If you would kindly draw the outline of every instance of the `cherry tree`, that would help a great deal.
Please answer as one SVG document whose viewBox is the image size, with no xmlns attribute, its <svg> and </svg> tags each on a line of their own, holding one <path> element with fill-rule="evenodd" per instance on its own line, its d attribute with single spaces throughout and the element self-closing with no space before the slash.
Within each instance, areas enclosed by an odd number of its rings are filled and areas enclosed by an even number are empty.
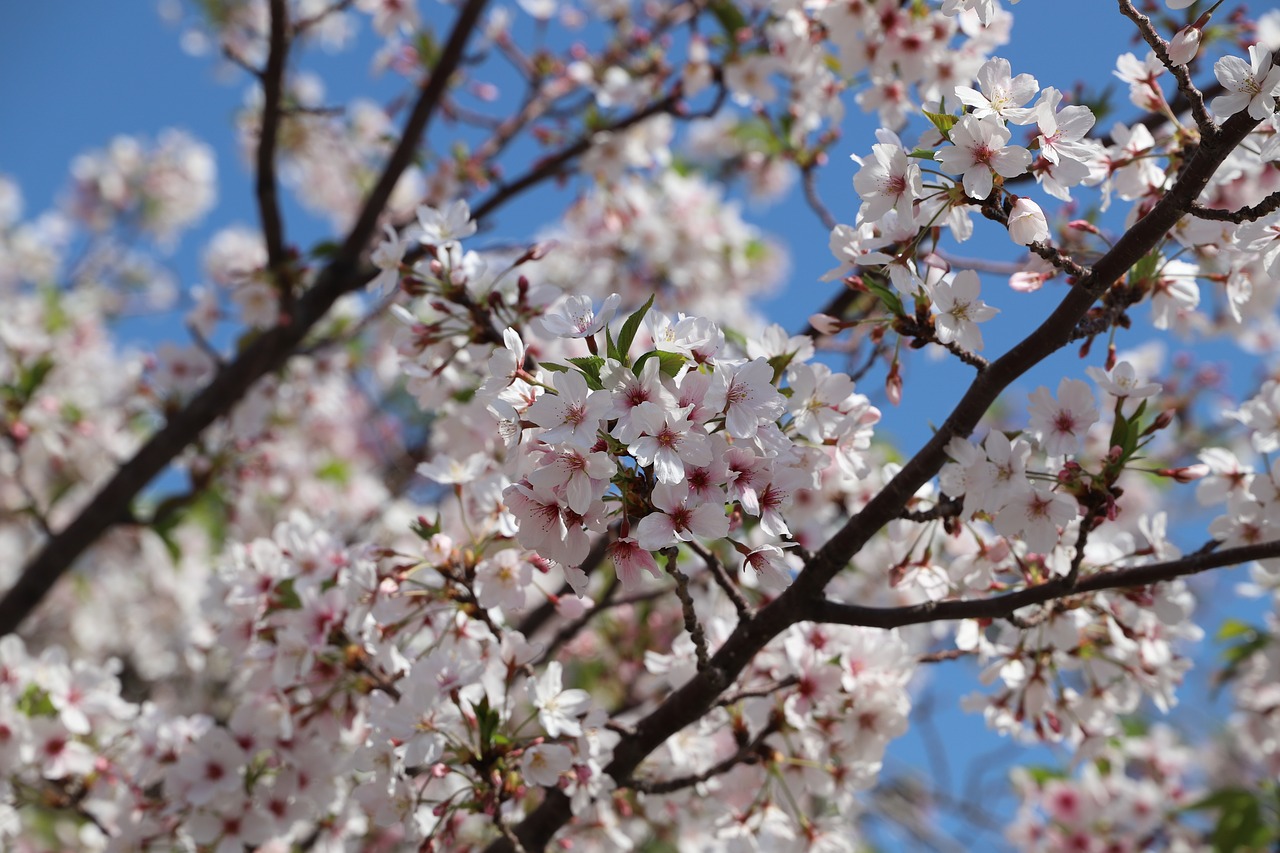
<svg viewBox="0 0 1280 853">
<path fill-rule="evenodd" d="M 995 0 L 582 0 L 456 0 L 217 0 L 179 17 L 185 44 L 206 47 L 247 93 L 234 128 L 254 178 L 257 225 L 226 223 L 202 249 L 204 282 L 176 282 L 163 259 L 216 204 L 217 166 L 209 145 L 181 131 L 115 141 L 74 161 L 64 205 L 26 218 L 16 182 L 0 182 L 0 834 L 6 850 L 204 850 L 863 849 L 879 816 L 921 843 L 981 806 L 925 792 L 894 810 L 884 762 L 912 725 L 928 725 L 921 688 L 942 668 L 976 664 L 973 688 L 947 711 L 981 715 L 996 737 L 1057 750 L 1060 768 L 1027 761 L 1010 773 L 1016 806 L 986 815 L 1007 845 L 1028 850 L 1255 849 L 1280 840 L 1274 804 L 1280 772 L 1280 379 L 1274 354 L 1280 293 L 1280 13 L 1183 0 L 1088 5 L 1099 27 L 1128 27 L 1138 47 L 1113 63 L 1129 91 L 1127 123 L 1100 123 L 1103 107 L 1063 81 L 1039 81 L 1001 56 L 1017 12 Z M 769 200 L 795 184 L 823 224 L 834 266 L 804 330 L 769 323 L 751 301 L 786 276 L 785 249 L 742 212 L 740 194 Z M 360 27 L 377 33 L 373 65 L 391 96 L 333 105 L 306 60 L 317 51 L 357 50 Z M 928 398 L 938 359 L 966 370 L 967 383 L 918 447 L 896 438 L 895 409 L 904 398 Z M 1209 732 L 1164 723 L 1193 664 L 1214 667 L 1227 712 Z M 183 331 L 142 354 L 118 345 L 123 316 L 162 305 L 181 291 Z M 503 216 L 537 190 L 547 200 L 538 230 L 515 235 Z M 327 239 L 299 241 L 287 201 L 327 221 Z M 1163 352 L 1229 351 L 1233 377 Z M 843 135 L 846 110 L 875 116 L 874 140 Z M 998 234 L 999 257 L 965 258 L 962 243 Z M 1225 643 L 1225 664 L 1205 654 L 1206 627 Z M 1230 618 L 1209 624 L 1210 599 L 1231 600 Z M 852 156 L 852 186 L 825 179 Z"/>
</svg>

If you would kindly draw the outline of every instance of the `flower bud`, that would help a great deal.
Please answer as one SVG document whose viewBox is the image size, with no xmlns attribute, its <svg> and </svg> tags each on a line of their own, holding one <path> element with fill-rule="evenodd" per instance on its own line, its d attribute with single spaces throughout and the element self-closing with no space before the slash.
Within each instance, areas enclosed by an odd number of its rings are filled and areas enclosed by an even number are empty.
<svg viewBox="0 0 1280 853">
<path fill-rule="evenodd" d="M 1195 57 L 1200 45 L 1202 33 L 1198 27 L 1188 26 L 1179 31 L 1169 43 L 1169 53 L 1171 61 L 1176 65 L 1186 65 Z"/>
<path fill-rule="evenodd" d="M 1017 292 L 1028 293 L 1039 290 L 1046 280 L 1050 277 L 1050 273 L 1045 273 L 1029 271 L 1022 271 L 1013 274 L 1010 278 L 1010 288 Z"/>
<path fill-rule="evenodd" d="M 895 361 L 892 365 L 889 373 L 886 378 L 885 385 L 886 396 L 891 403 L 896 406 L 900 404 L 902 398 L 903 384 L 899 369 L 899 364 Z"/>
<path fill-rule="evenodd" d="M 825 335 L 832 335 L 837 333 L 841 330 L 846 327 L 839 319 L 830 315 L 823 313 L 814 313 L 809 318 L 809 322 L 812 328 Z"/>
<path fill-rule="evenodd" d="M 1010 236 L 1016 244 L 1026 245 L 1048 239 L 1049 233 L 1046 217 L 1037 203 L 1025 198 L 1017 198 L 1009 217 L 1008 226 Z"/>
<path fill-rule="evenodd" d="M 1158 475 L 1172 478 L 1179 483 L 1188 483 L 1202 478 L 1210 473 L 1210 469 L 1208 465 L 1201 463 L 1177 468 L 1163 468 L 1156 471 Z"/>
</svg>

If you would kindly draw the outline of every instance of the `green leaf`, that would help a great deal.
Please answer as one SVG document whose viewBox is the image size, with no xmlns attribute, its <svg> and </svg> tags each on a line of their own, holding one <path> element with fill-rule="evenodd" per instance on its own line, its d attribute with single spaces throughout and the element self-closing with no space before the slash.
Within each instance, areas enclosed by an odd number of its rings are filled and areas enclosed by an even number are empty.
<svg viewBox="0 0 1280 853">
<path fill-rule="evenodd" d="M 727 342 L 731 343 L 740 349 L 745 350 L 747 346 L 748 342 L 745 336 L 740 332 L 731 328 L 722 328 L 721 330 L 725 336 Z"/>
<path fill-rule="evenodd" d="M 313 246 L 311 250 L 311 256 L 316 259 L 325 260 L 329 259 L 337 255 L 341 248 L 341 246 L 338 242 L 330 240 L 324 240 Z"/>
<path fill-rule="evenodd" d="M 1225 619 L 1215 635 L 1215 640 L 1224 641 L 1247 636 L 1256 636 L 1259 632 L 1255 626 L 1238 619 Z"/>
<path fill-rule="evenodd" d="M 55 365 L 54 360 L 47 355 L 43 355 L 29 363 L 18 365 L 16 381 L 0 387 L 6 397 L 10 397 L 20 406 L 25 406 L 30 399 L 43 383 Z"/>
<path fill-rule="evenodd" d="M 440 532 L 441 528 L 439 516 L 433 521 L 427 523 L 425 516 L 421 516 L 410 523 L 410 527 L 413 533 L 425 541 L 429 540 L 436 534 Z"/>
<path fill-rule="evenodd" d="M 1266 848 L 1278 838 L 1275 828 L 1267 826 L 1259 799 L 1254 792 L 1241 788 L 1227 788 L 1212 793 L 1196 802 L 1184 807 L 1183 811 L 1218 811 L 1218 819 L 1209 836 L 1214 850 L 1220 853 L 1233 853 L 1238 850 L 1257 850 Z"/>
<path fill-rule="evenodd" d="M 482 753 L 488 753 L 493 743 L 501 721 L 501 717 L 497 710 L 490 707 L 487 695 L 481 698 L 481 702 L 474 707 L 479 731 L 479 745 Z"/>
<path fill-rule="evenodd" d="M 1108 448 L 1112 447 L 1123 446 L 1125 437 L 1127 430 L 1128 420 L 1122 417 L 1117 417 L 1114 421 L 1109 440 Z"/>
<path fill-rule="evenodd" d="M 633 368 L 635 375 L 639 376 L 644 363 L 649 359 L 656 356 L 659 360 L 660 364 L 659 370 L 661 374 L 671 378 L 675 377 L 687 361 L 682 354 L 655 350 L 644 353 L 636 362 Z"/>
<path fill-rule="evenodd" d="M 1039 765 L 1025 768 L 1026 772 L 1037 785 L 1042 785 L 1048 781 L 1066 778 L 1066 773 L 1060 769 Z"/>
<path fill-rule="evenodd" d="M 1161 256 L 1158 250 L 1153 250 L 1143 257 L 1129 270 L 1129 285 L 1137 286 L 1154 278 Z"/>
<path fill-rule="evenodd" d="M 747 21 L 735 3 L 724 0 L 713 0 L 708 7 L 729 37 L 731 43 L 735 43 L 737 32 L 747 26 Z"/>
<path fill-rule="evenodd" d="M 277 610 L 298 610 L 302 608 L 302 602 L 295 588 L 295 577 L 287 577 L 275 586 L 275 602 Z"/>
<path fill-rule="evenodd" d="M 440 47 L 432 31 L 428 30 L 419 34 L 416 40 L 417 55 L 422 66 L 429 69 L 435 66 L 440 56 Z"/>
<path fill-rule="evenodd" d="M 622 356 L 615 342 L 612 337 L 611 331 L 607 325 L 605 326 L 606 348 L 606 354 L 608 358 L 620 362 L 622 361 Z"/>
<path fill-rule="evenodd" d="M 908 154 L 909 157 L 918 159 L 931 160 L 936 160 L 935 152 L 926 149 L 916 148 Z"/>
<path fill-rule="evenodd" d="M 539 362 L 539 366 L 553 372 L 566 373 L 569 371 L 569 367 L 558 363 L 552 362 L 545 361 Z"/>
<path fill-rule="evenodd" d="M 47 692 L 35 683 L 29 685 L 20 697 L 16 700 L 15 706 L 18 711 L 29 717 L 57 717 L 58 713 Z"/>
<path fill-rule="evenodd" d="M 652 306 L 654 301 L 654 295 L 651 295 L 644 305 L 628 317 L 621 328 L 617 343 L 617 348 L 619 355 L 618 360 L 627 366 L 627 355 L 644 316 Z"/>
<path fill-rule="evenodd" d="M 345 459 L 333 458 L 319 468 L 315 474 L 318 479 L 344 485 L 350 482 L 351 471 L 348 463 Z"/>
<path fill-rule="evenodd" d="M 593 390 L 602 390 L 603 387 L 600 372 L 606 360 L 598 356 L 585 356 L 566 359 L 572 364 L 579 368 L 585 379 L 589 388 Z"/>
<path fill-rule="evenodd" d="M 936 113 L 925 110 L 924 113 L 947 141 L 951 141 L 950 136 L 950 131 L 958 121 L 958 117 L 949 113 L 939 112 Z"/>
<path fill-rule="evenodd" d="M 776 386 L 784 372 L 797 353 L 791 352 L 772 356 L 767 362 L 773 370 L 772 382 Z"/>
<path fill-rule="evenodd" d="M 879 283 L 866 281 L 864 276 L 864 282 L 868 289 L 878 297 L 892 313 L 898 316 L 905 315 L 905 311 L 901 300 L 895 292 L 884 285 Z"/>
</svg>

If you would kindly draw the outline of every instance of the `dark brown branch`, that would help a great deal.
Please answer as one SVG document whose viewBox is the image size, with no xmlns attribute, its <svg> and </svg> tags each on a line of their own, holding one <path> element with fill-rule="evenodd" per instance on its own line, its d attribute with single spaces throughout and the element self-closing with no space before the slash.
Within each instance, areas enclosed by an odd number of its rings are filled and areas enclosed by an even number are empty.
<svg viewBox="0 0 1280 853">
<path fill-rule="evenodd" d="M 1103 572 L 1077 579 L 1073 587 L 1067 575 L 1033 587 L 984 599 L 934 602 L 895 608 L 875 608 L 823 600 L 811 612 L 812 621 L 889 629 L 919 623 L 968 619 L 1007 619 L 1021 608 L 1049 602 L 1065 596 L 1105 590 L 1139 587 L 1255 560 L 1280 557 L 1280 540 L 1265 543 L 1210 551 L 1202 550 L 1180 559 Z"/>
<path fill-rule="evenodd" d="M 41 549 L 25 566 L 17 582 L 0 598 L 0 636 L 15 631 L 77 558 L 112 527 L 130 519 L 130 505 L 137 495 L 213 422 L 230 411 L 260 378 L 279 369 L 339 297 L 365 284 L 359 262 L 395 184 L 410 162 L 454 70 L 458 67 L 466 44 L 488 0 L 469 0 L 460 11 L 439 60 L 413 109 L 400 141 L 341 248 L 299 302 L 288 322 L 263 332 L 226 366 L 128 460 L 64 529 L 46 541 Z"/>
<path fill-rule="evenodd" d="M 1005 388 L 1062 346 L 1098 296 L 1161 241 L 1199 195 L 1219 166 L 1259 122 L 1240 112 L 1202 142 L 1167 195 L 1131 227 L 1070 292 L 1042 324 L 974 380 L 969 389 L 934 436 L 871 501 L 806 562 L 805 569 L 782 595 L 758 611 L 752 621 L 739 624 L 710 660 L 709 671 L 701 671 L 635 724 L 633 733 L 620 740 L 605 771 L 616 780 L 630 778 L 636 767 L 668 738 L 702 717 L 716 703 L 725 684 L 738 676 L 766 644 L 791 625 L 816 618 L 825 587 L 881 528 L 896 518 L 922 485 L 932 478 L 946 461 L 945 447 L 952 437 L 969 435 Z M 543 802 L 514 830 L 524 847 L 539 852 L 572 817 L 571 800 L 559 789 L 548 789 Z M 1125 585 L 1144 584 L 1166 579 L 1147 567 L 1125 571 Z M 1279 554 L 1249 548 L 1231 549 L 1234 562 Z M 931 605 L 934 609 L 977 607 L 967 601 Z M 512 849 L 501 838 L 489 847 L 491 853 Z M 1077 584 L 1076 591 L 1090 591 L 1092 578 Z M 932 621 L 921 613 L 915 621 Z"/>
<path fill-rule="evenodd" d="M 662 551 L 667 560 L 667 571 L 676 581 L 676 594 L 682 605 L 685 630 L 691 635 L 694 646 L 698 672 L 705 673 L 710 669 L 710 657 L 706 634 L 698 618 L 692 597 L 689 591 L 689 578 L 677 568 L 678 549 L 673 547 Z"/>
<path fill-rule="evenodd" d="M 702 772 L 666 780 L 652 780 L 632 779 L 622 784 L 634 790 L 649 794 L 662 794 L 671 793 L 701 784 L 715 777 L 723 774 L 742 764 L 755 764 L 762 760 L 765 740 L 779 730 L 779 722 L 775 714 L 755 738 L 744 744 L 732 755 Z"/>
<path fill-rule="evenodd" d="M 1238 224 L 1247 221 L 1254 221 L 1270 214 L 1280 209 L 1280 190 L 1269 195 L 1260 203 L 1233 211 L 1213 208 L 1207 208 L 1195 202 L 1191 207 L 1188 213 L 1201 219 L 1230 222 Z"/>
<path fill-rule="evenodd" d="M 496 189 L 492 194 L 473 209 L 473 218 L 480 223 L 486 216 L 511 198 L 537 185 L 562 173 L 573 160 L 584 154 L 591 148 L 595 133 L 583 136 L 554 154 L 541 160 L 531 169 L 519 178 Z M 627 116 L 607 128 L 610 132 L 623 130 L 655 115 L 666 112 L 673 112 L 680 99 L 678 92 L 666 96 Z"/>
<path fill-rule="evenodd" d="M 802 184 L 805 197 L 809 205 L 827 230 L 831 231 L 839 224 L 837 219 L 833 216 L 822 200 L 816 184 L 817 174 L 816 164 L 811 163 L 804 168 L 802 174 Z"/>
<path fill-rule="evenodd" d="M 903 510 L 898 517 L 905 520 L 916 522 L 925 522 L 940 519 L 957 517 L 963 509 L 963 499 L 946 496 L 942 496 L 940 500 L 931 507 L 923 510 Z"/>
<path fill-rule="evenodd" d="M 749 619 L 751 615 L 751 607 L 741 592 L 736 586 L 715 554 L 704 548 L 695 541 L 689 541 L 689 546 L 704 562 L 718 586 L 722 589 L 732 602 L 740 619 Z"/>
<path fill-rule="evenodd" d="M 267 266 L 279 289 L 282 308 L 287 311 L 291 303 L 293 286 L 292 277 L 287 273 L 284 228 L 280 211 L 276 175 L 276 150 L 281 118 L 281 105 L 288 48 L 288 15 L 285 0 L 270 0 L 269 52 L 261 80 L 263 99 L 260 130 L 256 156 L 256 182 L 255 189 L 260 221 L 267 253 Z"/>
<path fill-rule="evenodd" d="M 1134 22 L 1144 39 L 1162 63 L 1175 77 L 1179 92 L 1187 100 L 1193 117 L 1202 135 L 1211 135 L 1215 128 L 1215 123 L 1206 108 L 1203 94 L 1195 85 L 1191 78 L 1189 68 L 1185 65 L 1174 64 L 1169 53 L 1169 44 L 1156 31 L 1149 17 L 1139 12 L 1130 0 L 1118 0 L 1120 12 Z"/>
</svg>

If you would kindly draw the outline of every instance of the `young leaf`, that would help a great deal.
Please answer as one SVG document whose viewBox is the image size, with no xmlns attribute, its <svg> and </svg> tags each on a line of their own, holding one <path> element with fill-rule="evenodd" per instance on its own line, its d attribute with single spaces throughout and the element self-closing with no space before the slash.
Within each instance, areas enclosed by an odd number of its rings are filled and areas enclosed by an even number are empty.
<svg viewBox="0 0 1280 853">
<path fill-rule="evenodd" d="M 626 366 L 627 362 L 627 355 L 644 316 L 652 306 L 655 297 L 651 295 L 644 305 L 628 317 L 623 325 L 617 340 L 618 360 Z"/>
<path fill-rule="evenodd" d="M 893 314 L 900 316 L 906 314 L 901 300 L 896 293 L 889 288 L 881 284 L 864 280 L 867 288 L 877 296 Z"/>
<path fill-rule="evenodd" d="M 588 387 L 593 390 L 599 390 L 603 388 L 600 372 L 606 360 L 598 356 L 585 356 L 581 357 L 569 358 L 569 362 L 578 367 L 586 380 Z"/>
<path fill-rule="evenodd" d="M 936 113 L 925 110 L 924 113 L 938 130 L 945 140 L 950 141 L 950 131 L 958 121 L 958 117 L 949 113 L 939 112 Z"/>
</svg>

